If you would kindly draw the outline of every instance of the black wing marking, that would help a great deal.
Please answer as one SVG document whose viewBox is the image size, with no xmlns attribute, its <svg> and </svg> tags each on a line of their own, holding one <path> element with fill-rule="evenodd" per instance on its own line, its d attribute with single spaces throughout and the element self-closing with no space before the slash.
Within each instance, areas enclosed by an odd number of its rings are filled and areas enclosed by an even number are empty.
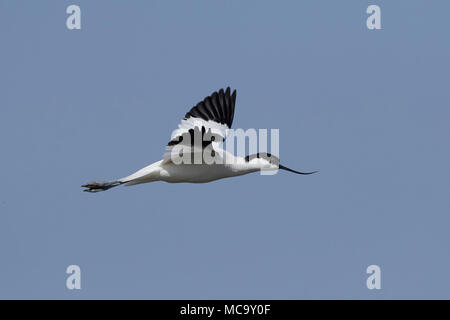
<svg viewBox="0 0 450 320">
<path fill-rule="evenodd" d="M 191 117 L 200 118 L 206 121 L 210 120 L 222 124 L 226 125 L 231 128 L 234 116 L 235 105 L 236 99 L 236 91 L 235 89 L 231 95 L 230 87 L 227 87 L 226 92 L 222 89 L 213 93 L 195 106 L 185 115 L 184 119 L 187 119 Z"/>
<path fill-rule="evenodd" d="M 196 126 L 181 135 L 176 137 L 169 142 L 167 146 L 169 147 L 183 143 L 187 146 L 188 144 L 192 147 L 200 147 L 203 149 L 205 148 L 214 141 L 217 142 L 223 142 L 224 138 L 219 135 L 211 133 L 211 129 L 208 130 L 203 126 L 200 128 Z"/>
<path fill-rule="evenodd" d="M 236 99 L 236 89 L 232 94 L 229 86 L 225 91 L 222 89 L 213 93 L 195 106 L 185 115 L 178 127 L 171 135 L 171 140 L 167 143 L 166 151 L 163 157 L 164 161 L 170 161 L 172 152 L 175 146 L 183 147 L 184 150 L 190 149 L 192 154 L 197 153 L 211 145 L 212 142 L 224 142 L 227 131 L 231 126 L 233 121 Z"/>
</svg>

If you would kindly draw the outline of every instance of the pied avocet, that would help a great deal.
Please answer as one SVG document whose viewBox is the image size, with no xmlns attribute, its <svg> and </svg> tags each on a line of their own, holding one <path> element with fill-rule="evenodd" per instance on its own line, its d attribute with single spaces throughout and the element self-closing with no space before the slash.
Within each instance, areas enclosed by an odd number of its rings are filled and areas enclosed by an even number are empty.
<svg viewBox="0 0 450 320">
<path fill-rule="evenodd" d="M 163 159 L 147 166 L 128 176 L 111 182 L 91 182 L 83 185 L 86 192 L 100 192 L 124 184 L 128 186 L 155 181 L 164 181 L 174 183 L 184 182 L 197 183 L 204 183 L 224 178 L 238 176 L 262 170 L 276 170 L 281 169 L 298 174 L 307 175 L 317 172 L 299 172 L 281 165 L 278 158 L 268 153 L 259 153 L 243 157 L 238 157 L 223 149 L 219 144 L 225 140 L 227 130 L 231 128 L 234 116 L 236 96 L 236 89 L 231 94 L 229 86 L 225 91 L 223 89 L 213 93 L 191 109 L 181 121 L 177 130 L 174 131 L 168 144 Z M 203 161 L 199 164 L 194 161 L 189 163 L 185 162 L 177 163 L 173 160 L 174 148 L 179 148 L 175 153 L 188 150 L 193 157 L 197 153 L 203 154 L 204 149 L 209 148 L 217 161 L 208 164 Z M 203 135 L 199 148 L 192 143 L 197 133 Z M 210 139 L 204 139 L 208 134 Z"/>
</svg>

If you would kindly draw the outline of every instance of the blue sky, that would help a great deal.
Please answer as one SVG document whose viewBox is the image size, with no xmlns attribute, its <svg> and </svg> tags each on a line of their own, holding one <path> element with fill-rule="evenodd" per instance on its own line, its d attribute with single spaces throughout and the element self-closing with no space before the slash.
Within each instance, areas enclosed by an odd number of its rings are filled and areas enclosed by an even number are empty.
<svg viewBox="0 0 450 320">
<path fill-rule="evenodd" d="M 448 1 L 126 1 L 0 1 L 0 138 L 2 150 L 0 196 L 0 298 L 78 298 L 307 299 L 449 298 L 450 151 L 448 147 L 450 110 L 449 71 Z M 321 170 L 318 175 L 300 176 L 282 172 L 274 176 L 249 175 L 200 185 L 155 183 L 94 194 L 81 193 L 80 185 L 93 179 L 106 180 L 122 177 L 160 158 L 172 131 L 187 110 L 212 91 L 228 86 L 238 89 L 234 128 L 280 128 L 280 159 L 287 166 L 301 170 Z M 67 265 L 79 264 L 82 274 L 82 290 L 69 292 L 65 287 Z M 369 31 L 366 27 L 366 7 L 378 3 L 382 13 L 382 30 Z M 82 7 L 82 30 L 66 29 L 66 9 L 72 3 Z M 381 266 L 382 290 L 366 289 L 366 267 L 373 264 Z"/>
</svg>

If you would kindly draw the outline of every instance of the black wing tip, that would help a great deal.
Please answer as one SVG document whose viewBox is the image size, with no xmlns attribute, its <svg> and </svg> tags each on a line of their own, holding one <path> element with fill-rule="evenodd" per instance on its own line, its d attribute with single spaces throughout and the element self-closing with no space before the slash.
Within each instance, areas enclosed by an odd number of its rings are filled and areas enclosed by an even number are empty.
<svg viewBox="0 0 450 320">
<path fill-rule="evenodd" d="M 201 101 L 196 106 L 192 107 L 190 111 L 186 113 L 184 119 L 187 119 L 191 117 L 200 118 L 206 121 L 211 120 L 219 123 L 224 124 L 231 128 L 234 116 L 234 112 L 236 99 L 236 89 L 231 94 L 231 89 L 229 86 L 224 89 L 222 88 L 212 93 Z"/>
<path fill-rule="evenodd" d="M 227 96 L 234 97 L 232 96 L 236 96 L 237 90 L 235 89 L 234 88 L 232 92 L 230 86 L 225 87 L 227 88 L 222 88 L 218 90 L 213 92 L 211 95 L 215 93 L 219 93 L 218 94 L 222 93 Z"/>
<path fill-rule="evenodd" d="M 235 89 L 234 88 L 232 92 L 230 86 L 225 87 L 227 88 L 222 88 L 218 90 L 213 92 L 210 96 L 214 94 L 221 94 L 221 93 L 228 96 L 233 97 L 231 96 L 236 96 L 237 90 Z"/>
<path fill-rule="evenodd" d="M 232 92 L 231 90 L 232 89 L 228 86 L 225 91 L 225 95 L 226 95 L 230 97 L 234 100 L 235 100 L 237 94 L 237 90 L 235 89 L 234 88 Z M 222 88 L 221 90 L 223 90 Z"/>
</svg>

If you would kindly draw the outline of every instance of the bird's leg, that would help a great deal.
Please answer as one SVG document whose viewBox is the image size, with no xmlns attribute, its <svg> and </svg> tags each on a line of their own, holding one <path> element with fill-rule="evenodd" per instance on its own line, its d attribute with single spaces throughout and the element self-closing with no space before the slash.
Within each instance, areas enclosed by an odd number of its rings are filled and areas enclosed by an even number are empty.
<svg viewBox="0 0 450 320">
<path fill-rule="evenodd" d="M 97 192 L 104 191 L 122 184 L 124 182 L 117 181 L 107 182 L 103 182 L 93 181 L 95 182 L 90 182 L 84 185 L 81 186 L 84 188 L 88 188 L 82 191 L 94 193 Z"/>
</svg>

